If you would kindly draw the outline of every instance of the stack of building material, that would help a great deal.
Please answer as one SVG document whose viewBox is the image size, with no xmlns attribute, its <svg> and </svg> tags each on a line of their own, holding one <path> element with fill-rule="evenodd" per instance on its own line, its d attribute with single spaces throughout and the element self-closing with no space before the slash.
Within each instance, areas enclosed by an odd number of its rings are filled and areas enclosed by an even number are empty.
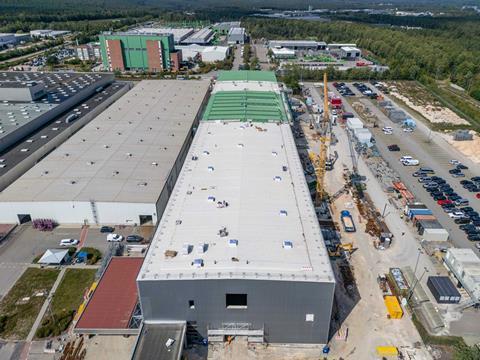
<svg viewBox="0 0 480 360">
<path fill-rule="evenodd" d="M 410 203 L 414 200 L 414 196 L 407 188 L 402 182 L 398 181 L 394 181 L 393 183 L 392 181 L 392 186 L 397 190 L 398 190 L 401 195 L 406 203 Z"/>
<path fill-rule="evenodd" d="M 471 134 L 469 130 L 468 130 L 462 129 L 464 130 L 459 130 L 455 131 L 453 135 L 453 139 L 456 141 L 468 141 L 473 140 L 473 134 Z"/>
</svg>

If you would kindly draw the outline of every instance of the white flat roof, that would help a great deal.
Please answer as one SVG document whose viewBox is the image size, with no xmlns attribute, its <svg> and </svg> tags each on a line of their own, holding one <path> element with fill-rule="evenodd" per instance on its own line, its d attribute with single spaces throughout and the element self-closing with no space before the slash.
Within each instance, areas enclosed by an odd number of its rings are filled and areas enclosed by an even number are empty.
<svg viewBox="0 0 480 360">
<path fill-rule="evenodd" d="M 209 85 L 209 81 L 145 80 L 140 83 L 32 168 L 11 185 L 0 193 L 0 202 L 83 201 L 141 203 L 156 203 L 170 171 L 173 166 L 190 130 L 201 105 Z"/>
<path fill-rule="evenodd" d="M 355 47 L 343 46 L 345 47 L 341 47 L 341 50 L 348 52 L 352 52 L 353 51 L 357 52 L 361 51 L 357 48 Z"/>
<path fill-rule="evenodd" d="M 192 28 L 152 28 L 145 27 L 141 28 L 138 28 L 131 31 L 130 30 L 131 33 L 150 34 L 172 34 L 174 38 L 174 41 L 178 42 L 183 40 L 190 35 L 194 33 L 194 29 Z"/>
<path fill-rule="evenodd" d="M 327 252 L 303 172 L 292 133 L 289 124 L 264 123 L 218 122 L 201 122 L 174 189 L 153 239 L 137 280 L 222 279 L 234 278 L 322 282 L 335 282 Z M 177 251 L 177 255 L 170 259 L 164 255 L 167 250 Z M 218 233 L 224 226 L 229 235 L 221 237 Z M 228 207 L 218 208 L 218 202 L 228 202 Z M 204 264 L 198 268 L 194 264 L 197 258 Z M 292 247 L 287 246 L 284 241 L 291 241 Z"/>
<path fill-rule="evenodd" d="M 212 94 L 219 92 L 230 91 L 270 91 L 279 94 L 280 90 L 278 83 L 270 81 L 218 81 L 215 85 L 212 91 Z"/>
</svg>

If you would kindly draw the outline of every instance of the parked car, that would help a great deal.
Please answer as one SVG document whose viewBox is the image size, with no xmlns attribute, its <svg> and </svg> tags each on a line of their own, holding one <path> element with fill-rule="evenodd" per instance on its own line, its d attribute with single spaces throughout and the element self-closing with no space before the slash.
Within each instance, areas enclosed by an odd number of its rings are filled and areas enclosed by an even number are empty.
<svg viewBox="0 0 480 360">
<path fill-rule="evenodd" d="M 400 151 L 400 147 L 398 145 L 394 144 L 388 146 L 389 151 Z"/>
<path fill-rule="evenodd" d="M 141 236 L 133 234 L 126 236 L 126 242 L 139 242 L 143 241 L 144 238 Z"/>
<path fill-rule="evenodd" d="M 438 205 L 454 204 L 453 203 L 451 200 L 447 199 L 445 200 L 441 200 L 437 201 Z"/>
<path fill-rule="evenodd" d="M 454 212 L 448 214 L 450 218 L 457 219 L 462 218 L 466 215 L 462 212 L 458 211 L 454 211 Z"/>
<path fill-rule="evenodd" d="M 418 180 L 419 183 L 426 183 L 431 182 L 431 178 L 427 177 L 419 177 Z"/>
<path fill-rule="evenodd" d="M 114 227 L 108 226 L 103 226 L 100 228 L 100 232 L 103 233 L 111 233 L 115 230 Z"/>
<path fill-rule="evenodd" d="M 461 177 L 465 177 L 465 174 L 460 172 L 458 173 L 456 173 L 452 175 L 452 177 L 457 178 Z"/>
<path fill-rule="evenodd" d="M 417 171 L 412 174 L 413 177 L 421 177 L 426 175 L 426 173 L 421 171 L 422 170 L 418 171 Z"/>
<path fill-rule="evenodd" d="M 469 201 L 467 199 L 461 198 L 455 201 L 455 205 L 460 206 L 467 206 L 469 205 Z"/>
<path fill-rule="evenodd" d="M 107 235 L 107 241 L 110 242 L 120 242 L 124 239 L 121 235 L 113 233 L 111 233 Z"/>
<path fill-rule="evenodd" d="M 460 161 L 456 160 L 457 159 L 453 159 L 448 162 L 452 165 L 456 165 L 460 164 Z"/>
<path fill-rule="evenodd" d="M 466 213 L 468 213 L 474 211 L 475 211 L 472 207 L 466 206 L 467 207 L 463 207 L 462 210 L 463 211 Z"/>
<path fill-rule="evenodd" d="M 62 239 L 59 244 L 61 246 L 75 246 L 79 244 L 79 240 L 75 239 Z"/>
<path fill-rule="evenodd" d="M 480 193 L 477 193 L 476 196 L 477 199 L 480 199 Z"/>
<path fill-rule="evenodd" d="M 414 131 L 414 129 L 410 127 L 407 127 L 402 130 L 405 132 L 410 133 Z"/>
<path fill-rule="evenodd" d="M 468 169 L 468 167 L 460 163 L 461 164 L 457 164 L 456 167 L 457 169 L 466 170 Z"/>
<path fill-rule="evenodd" d="M 473 241 L 480 241 L 480 235 L 478 234 L 473 235 L 472 233 L 472 235 L 468 235 L 467 238 L 468 240 Z M 477 243 L 476 246 L 477 249 L 480 249 L 480 243 Z"/>
<path fill-rule="evenodd" d="M 470 219 L 466 218 L 458 218 L 460 219 L 456 219 L 453 221 L 457 224 L 466 224 L 470 223 Z"/>
<path fill-rule="evenodd" d="M 435 182 L 427 182 L 429 183 L 424 183 L 423 186 L 425 188 L 438 188 L 438 184 Z"/>
<path fill-rule="evenodd" d="M 461 180 L 460 183 L 461 185 L 472 184 L 473 184 L 473 182 L 469 180 Z"/>
<path fill-rule="evenodd" d="M 449 173 L 452 174 L 456 174 L 461 173 L 461 170 L 457 169 L 453 169 L 449 170 Z"/>
<path fill-rule="evenodd" d="M 419 170 L 419 172 L 427 173 L 432 174 L 436 172 L 432 169 L 427 167 L 421 167 Z"/>
<path fill-rule="evenodd" d="M 438 202 L 438 201 L 442 200 L 446 200 L 446 197 L 444 195 L 440 195 L 438 196 L 433 196 L 433 199 Z"/>
</svg>

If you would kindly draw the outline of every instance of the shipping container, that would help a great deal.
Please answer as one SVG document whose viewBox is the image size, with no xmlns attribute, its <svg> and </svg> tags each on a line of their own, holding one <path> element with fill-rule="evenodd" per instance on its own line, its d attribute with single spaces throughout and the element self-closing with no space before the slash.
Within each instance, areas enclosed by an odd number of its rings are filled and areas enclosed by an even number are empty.
<svg viewBox="0 0 480 360">
<path fill-rule="evenodd" d="M 427 285 L 433 295 L 438 303 L 459 303 L 461 299 L 461 296 L 457 289 L 448 276 L 430 276 L 427 281 Z"/>
<path fill-rule="evenodd" d="M 403 311 L 398 300 L 396 296 L 385 296 L 384 299 L 385 306 L 387 307 L 388 314 L 391 319 L 401 319 L 403 315 Z"/>
<path fill-rule="evenodd" d="M 381 356 L 398 356 L 398 350 L 396 347 L 392 346 L 380 346 L 376 347 L 377 354 Z"/>
</svg>

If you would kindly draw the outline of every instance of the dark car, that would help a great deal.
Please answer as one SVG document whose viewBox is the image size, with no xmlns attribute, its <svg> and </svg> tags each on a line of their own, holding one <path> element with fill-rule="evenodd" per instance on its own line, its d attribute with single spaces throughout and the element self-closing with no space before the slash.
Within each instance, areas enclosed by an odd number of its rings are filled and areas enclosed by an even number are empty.
<svg viewBox="0 0 480 360">
<path fill-rule="evenodd" d="M 100 228 L 100 232 L 103 233 L 114 233 L 112 232 L 116 229 L 114 227 L 108 226 L 103 226 Z"/>
<path fill-rule="evenodd" d="M 470 192 L 479 192 L 480 190 L 480 188 L 476 186 L 472 187 L 469 187 L 468 190 Z"/>
<path fill-rule="evenodd" d="M 459 226 L 459 229 L 464 231 L 470 229 L 476 229 L 475 225 L 471 224 L 464 224 Z"/>
<path fill-rule="evenodd" d="M 436 192 L 432 192 L 431 195 L 433 197 L 444 196 L 443 192 L 439 191 L 434 191 Z"/>
<path fill-rule="evenodd" d="M 446 197 L 443 195 L 439 195 L 441 196 L 433 196 L 433 199 L 436 201 L 442 200 L 446 200 Z"/>
<path fill-rule="evenodd" d="M 473 178 L 472 176 L 471 181 L 475 182 L 479 182 L 480 180 L 480 176 L 476 176 L 474 177 Z"/>
<path fill-rule="evenodd" d="M 449 189 L 443 190 L 444 192 L 447 196 L 452 196 L 452 195 L 454 196 L 459 194 L 455 193 L 453 189 L 451 188 Z"/>
<path fill-rule="evenodd" d="M 468 169 L 468 167 L 462 164 L 459 164 L 455 167 L 458 169 L 464 170 Z"/>
<path fill-rule="evenodd" d="M 449 173 L 452 174 L 456 174 L 461 173 L 461 170 L 459 169 L 453 169 L 449 170 Z"/>
<path fill-rule="evenodd" d="M 480 231 L 478 229 L 474 228 L 466 228 L 468 229 L 464 230 L 467 235 L 473 235 L 480 234 Z"/>
<path fill-rule="evenodd" d="M 469 180 L 461 180 L 460 183 L 462 185 L 469 184 L 473 184 L 473 182 Z"/>
<path fill-rule="evenodd" d="M 388 150 L 393 151 L 400 151 L 400 147 L 396 144 L 391 144 L 393 145 L 388 145 Z"/>
<path fill-rule="evenodd" d="M 473 241 L 480 241 L 480 235 L 478 234 L 474 234 L 476 235 L 468 235 L 467 238 L 468 240 Z"/>
<path fill-rule="evenodd" d="M 444 179 L 438 179 L 434 180 L 436 183 L 440 185 L 444 185 L 444 184 L 449 186 Z"/>
<path fill-rule="evenodd" d="M 476 211 L 471 207 L 468 206 L 464 207 L 461 209 L 464 213 L 468 213 L 474 211 Z"/>
<path fill-rule="evenodd" d="M 470 219 L 466 218 L 458 218 L 460 219 L 456 219 L 453 221 L 457 224 L 466 224 L 470 223 Z"/>
<path fill-rule="evenodd" d="M 139 242 L 143 241 L 144 238 L 138 235 L 132 234 L 133 235 L 128 235 L 126 238 L 126 242 Z"/>
<path fill-rule="evenodd" d="M 476 211 L 472 211 L 470 212 L 466 212 L 466 215 L 470 218 L 472 218 L 479 217 L 479 213 Z"/>
<path fill-rule="evenodd" d="M 480 227 L 480 219 L 478 220 L 472 220 L 472 224 L 475 226 Z"/>
<path fill-rule="evenodd" d="M 456 201 L 460 199 L 461 197 L 457 195 L 448 195 L 448 198 L 453 201 Z"/>
</svg>

